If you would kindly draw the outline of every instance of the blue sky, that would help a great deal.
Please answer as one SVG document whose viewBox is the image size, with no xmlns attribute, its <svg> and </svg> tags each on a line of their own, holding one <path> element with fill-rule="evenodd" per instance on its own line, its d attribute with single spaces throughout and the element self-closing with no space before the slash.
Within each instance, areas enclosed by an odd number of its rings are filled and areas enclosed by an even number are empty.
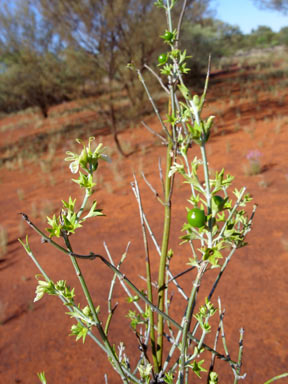
<svg viewBox="0 0 288 384">
<path fill-rule="evenodd" d="M 233 25 L 238 25 L 243 33 L 250 33 L 252 29 L 258 28 L 256 26 L 263 25 L 270 26 L 273 31 L 277 32 L 284 26 L 288 26 L 288 15 L 283 15 L 282 13 L 270 10 L 263 10 L 258 8 L 254 5 L 253 0 L 214 0 L 213 2 L 214 8 L 217 12 L 216 17 L 221 20 Z"/>
</svg>

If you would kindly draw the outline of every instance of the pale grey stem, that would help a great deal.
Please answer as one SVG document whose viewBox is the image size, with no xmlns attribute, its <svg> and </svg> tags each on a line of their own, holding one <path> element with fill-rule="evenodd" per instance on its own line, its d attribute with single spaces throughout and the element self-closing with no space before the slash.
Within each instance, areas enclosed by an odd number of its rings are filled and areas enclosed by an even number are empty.
<svg viewBox="0 0 288 384">
<path fill-rule="evenodd" d="M 142 172 L 141 174 L 145 182 L 149 188 L 161 204 L 164 205 L 164 203 L 160 197 L 159 193 L 156 190 L 147 179 L 144 173 Z"/>
<path fill-rule="evenodd" d="M 238 376 L 236 370 L 238 366 L 238 363 L 235 363 L 237 364 L 231 362 L 230 355 L 228 351 L 224 329 L 224 324 L 223 320 L 225 311 L 225 308 L 222 313 L 221 305 L 221 301 L 219 296 L 218 298 L 218 302 L 219 314 L 223 314 L 222 315 L 222 316 L 220 315 L 220 322 L 221 334 L 222 342 L 226 356 L 229 360 L 229 363 L 231 367 L 234 374 Z M 239 375 L 238 379 L 243 377 L 241 377 Z"/>
<path fill-rule="evenodd" d="M 222 342 L 226 356 L 226 357 L 230 357 L 227 346 L 224 329 L 224 325 L 223 320 L 225 312 L 225 308 L 222 313 L 221 304 L 221 300 L 219 296 L 218 299 L 218 305 L 220 317 L 220 322 L 221 334 Z"/>
<path fill-rule="evenodd" d="M 147 228 L 149 234 L 153 242 L 158 254 L 159 254 L 160 257 L 161 253 L 161 249 L 152 230 L 147 219 L 145 213 L 143 216 L 145 224 Z"/>
<path fill-rule="evenodd" d="M 181 286 L 180 285 L 176 279 L 177 277 L 178 276 L 174 277 L 170 270 L 169 268 L 168 271 L 168 275 L 170 279 L 167 283 L 168 286 L 168 283 L 173 282 L 179 292 L 183 297 L 187 302 L 189 299 L 188 297 Z"/>
<path fill-rule="evenodd" d="M 197 348 L 194 353 L 194 354 L 189 357 L 189 359 L 187 359 L 185 364 L 186 366 L 190 364 L 197 356 L 199 353 L 199 352 L 201 349 L 204 342 L 204 340 L 207 334 L 207 332 L 203 331 L 202 330 L 202 334 L 198 344 L 197 343 Z"/>
<path fill-rule="evenodd" d="M 115 310 L 118 305 L 118 303 L 115 304 L 114 308 L 112 308 L 112 303 L 111 305 L 112 299 L 113 291 L 115 284 L 117 276 L 117 275 L 115 272 L 114 275 L 112 279 L 108 296 L 108 303 L 107 301 L 108 307 L 108 316 L 105 328 L 105 333 L 108 334 L 108 330 L 110 325 L 111 319 L 112 321 L 112 316 Z M 122 256 L 119 263 L 118 262 L 117 269 L 119 270 L 121 265 L 124 261 L 126 257 L 128 250 L 129 246 L 129 242 L 126 249 L 126 251 Z M 111 258 L 110 262 L 112 261 L 113 263 L 113 261 Z"/>
<path fill-rule="evenodd" d="M 178 48 L 179 40 L 180 35 L 181 27 L 183 20 L 184 15 L 187 4 L 187 0 L 184 0 L 181 12 L 179 18 L 177 27 L 176 42 L 176 48 Z M 193 0 L 190 2 L 192 3 Z"/>
<path fill-rule="evenodd" d="M 147 283 L 147 278 L 141 275 L 138 275 L 141 280 L 145 281 L 146 285 Z M 157 289 L 158 288 L 158 284 L 156 281 L 151 283 L 153 287 Z"/>
<path fill-rule="evenodd" d="M 119 281 L 122 287 L 128 296 L 129 298 L 133 299 L 134 296 L 132 294 L 129 289 L 126 285 L 124 280 L 118 275 L 117 276 Z M 111 264 L 115 267 L 115 265 L 110 252 L 106 243 L 104 241 L 104 247 L 107 255 L 109 259 Z M 132 300 L 134 305 L 137 309 L 140 314 L 143 314 L 144 312 L 140 305 L 139 305 L 137 301 L 133 300 Z M 123 254 L 126 255 L 130 244 L 130 241 L 127 246 L 126 250 L 127 251 Z"/>
<path fill-rule="evenodd" d="M 200 104 L 200 113 L 202 109 L 205 101 L 208 88 L 210 74 L 211 66 L 211 55 L 209 55 L 208 61 L 208 65 L 206 77 L 205 82 L 203 93 L 201 97 Z"/>
<path fill-rule="evenodd" d="M 141 121 L 141 124 L 151 133 L 156 136 L 161 140 L 163 144 L 167 145 L 167 142 L 164 137 L 159 134 L 159 133 L 154 130 L 148 125 L 143 121 Z"/>
<path fill-rule="evenodd" d="M 145 214 L 143 212 L 143 219 L 149 234 L 153 242 L 159 256 L 161 256 L 161 249 L 151 228 Z M 183 289 L 179 284 L 177 280 L 176 281 L 177 275 L 175 278 L 173 275 L 170 270 L 168 272 L 170 280 L 168 282 L 173 281 L 179 292 L 187 302 L 188 300 L 188 298 Z"/>
<path fill-rule="evenodd" d="M 242 364 L 243 346 L 244 333 L 244 329 L 242 328 L 241 327 L 240 331 L 239 348 L 237 369 L 235 371 L 233 370 L 235 376 L 234 383 L 234 384 L 238 384 L 238 380 L 244 378 L 245 378 L 246 375 L 244 375 L 240 376 L 240 371 Z"/>
<path fill-rule="evenodd" d="M 172 140 L 172 138 L 166 127 L 164 123 L 157 107 L 150 93 L 149 89 L 148 89 L 144 79 L 140 70 L 137 70 L 138 75 L 141 82 L 145 90 L 149 100 L 155 112 L 156 116 L 157 116 L 163 130 L 170 139 Z"/>
<path fill-rule="evenodd" d="M 148 319 L 148 324 L 147 329 L 145 333 L 146 333 L 144 344 L 146 346 L 148 346 L 150 334 L 150 322 Z M 134 376 L 137 372 L 138 368 L 142 361 L 145 356 L 145 352 L 144 351 L 142 352 L 133 372 Z"/>
<path fill-rule="evenodd" d="M 166 87 L 161 78 L 151 67 L 146 64 L 144 64 L 144 67 L 149 70 L 158 81 L 161 86 L 167 94 L 170 94 L 169 89 Z"/>
<path fill-rule="evenodd" d="M 163 365 L 162 371 L 160 372 L 164 373 L 167 369 L 169 363 L 174 354 L 175 351 L 178 347 L 180 339 L 182 334 L 182 330 L 179 330 L 175 339 L 173 343 L 165 361 Z M 181 326 L 183 330 L 184 323 L 184 319 L 183 317 L 181 325 Z"/>
<path fill-rule="evenodd" d="M 226 258 L 225 261 L 222 266 L 220 271 L 216 278 L 211 290 L 208 296 L 208 300 L 211 300 L 212 297 L 221 278 L 228 264 L 236 250 L 237 249 L 236 246 L 233 246 L 233 247 L 229 254 Z"/>
<path fill-rule="evenodd" d="M 212 353 L 211 356 L 211 361 L 208 373 L 207 380 L 207 384 L 209 384 L 210 380 L 210 373 L 213 372 L 215 363 L 215 359 L 216 357 L 214 353 Z M 218 340 L 221 328 L 220 322 L 221 320 L 219 320 L 219 324 L 215 335 L 214 345 L 213 348 L 216 349 L 217 347 Z M 224 313 L 223 313 L 221 314 L 220 315 L 220 319 L 224 316 Z"/>
</svg>

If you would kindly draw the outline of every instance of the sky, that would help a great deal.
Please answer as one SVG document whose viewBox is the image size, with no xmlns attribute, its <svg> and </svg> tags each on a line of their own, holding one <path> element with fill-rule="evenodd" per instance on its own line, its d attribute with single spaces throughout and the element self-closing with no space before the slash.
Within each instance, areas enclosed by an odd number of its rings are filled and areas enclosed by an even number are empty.
<svg viewBox="0 0 288 384">
<path fill-rule="evenodd" d="M 243 33 L 250 33 L 252 29 L 256 29 L 260 25 L 270 26 L 274 32 L 278 32 L 281 28 L 281 27 L 288 26 L 288 14 L 286 16 L 279 12 L 271 10 L 263 10 L 258 8 L 254 5 L 253 0 L 214 0 L 213 5 L 217 12 L 216 18 L 226 22 L 233 25 L 238 25 Z"/>
</svg>

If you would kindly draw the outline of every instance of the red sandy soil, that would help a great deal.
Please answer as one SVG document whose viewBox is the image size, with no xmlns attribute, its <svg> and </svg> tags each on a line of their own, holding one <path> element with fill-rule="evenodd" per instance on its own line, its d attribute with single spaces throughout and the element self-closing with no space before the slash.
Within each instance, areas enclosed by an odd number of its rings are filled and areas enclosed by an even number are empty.
<svg viewBox="0 0 288 384">
<path fill-rule="evenodd" d="M 248 235 L 248 246 L 237 251 L 226 271 L 212 300 L 217 306 L 217 297 L 221 296 L 222 306 L 226 308 L 225 330 L 229 351 L 233 359 L 237 359 L 239 328 L 245 327 L 243 373 L 247 373 L 246 384 L 258 384 L 288 370 L 288 338 L 286 329 L 288 314 L 288 251 L 287 206 L 288 178 L 287 149 L 288 110 L 287 97 L 282 95 L 281 105 L 269 99 L 269 94 L 261 93 L 255 106 L 253 99 L 241 101 L 237 88 L 221 100 L 216 96 L 208 102 L 208 108 L 217 116 L 216 127 L 207 148 L 211 170 L 224 168 L 235 177 L 234 187 L 246 186 L 258 205 L 252 231 Z M 38 162 L 24 164 L 22 169 L 11 170 L 4 165 L 0 170 L 0 200 L 1 226 L 8 229 L 8 251 L 0 261 L 0 322 L 0 383 L 38 383 L 36 373 L 44 370 L 49 384 L 104 383 L 104 372 L 108 374 L 109 384 L 121 382 L 98 347 L 88 337 L 84 345 L 68 335 L 73 321 L 65 314 L 66 310 L 57 298 L 46 296 L 37 303 L 33 303 L 36 282 L 34 278 L 38 271 L 16 239 L 28 232 L 30 246 L 49 276 L 55 281 L 64 279 L 75 288 L 78 300 L 84 302 L 69 259 L 46 244 L 41 244 L 39 237 L 29 228 L 23 227 L 18 212 L 25 212 L 40 228 L 45 229 L 43 217 L 47 203 L 54 212 L 59 212 L 61 199 L 67 200 L 70 195 L 81 198 L 77 185 L 71 182 L 67 162 L 63 166 L 64 152 L 72 147 L 72 137 L 58 148 L 49 173 L 42 173 Z M 119 137 L 126 150 L 135 150 L 127 159 L 120 158 L 115 150 L 112 138 L 109 134 L 96 138 L 113 149 L 112 154 L 113 163 L 100 165 L 98 183 L 94 197 L 106 215 L 91 221 L 72 240 L 73 249 L 80 253 L 98 252 L 105 255 L 103 240 L 107 243 L 112 255 L 117 263 L 130 240 L 131 245 L 123 270 L 128 277 L 143 284 L 138 276 L 144 269 L 144 253 L 137 205 L 130 187 L 134 171 L 139 180 L 144 208 L 156 237 L 159 242 L 163 220 L 163 209 L 140 178 L 142 169 L 151 183 L 160 191 L 157 162 L 160 155 L 164 166 L 165 151 L 143 127 L 125 130 Z M 171 243 L 175 253 L 171 263 L 172 272 L 178 273 L 185 267 L 190 256 L 188 246 L 179 246 L 179 238 L 186 213 L 185 208 L 189 194 L 187 186 L 177 179 L 178 184 L 175 190 Z M 112 276 L 110 271 L 98 260 L 79 262 L 97 305 L 101 305 L 100 315 L 105 319 L 107 311 L 106 301 Z M 134 346 L 136 341 L 125 317 L 129 307 L 118 283 L 112 300 L 119 303 L 111 325 L 113 341 L 117 344 L 126 337 Z M 247 163 L 246 154 L 255 148 L 261 152 L 262 174 L 247 177 L 243 168 Z M 15 139 L 39 132 L 31 124 L 23 134 L 22 128 L 2 132 L 0 138 L 2 147 Z M 225 363 L 217 361 L 216 368 L 221 384 L 233 383 L 233 375 Z M 175 295 L 171 307 L 179 322 L 183 309 L 182 300 Z M 202 288 L 204 297 L 215 278 L 215 273 L 209 272 Z M 153 266 L 153 280 L 157 278 L 158 257 L 151 244 L 151 255 Z M 191 287 L 192 273 L 179 279 L 188 294 Z M 149 124 L 159 131 L 157 121 L 148 119 Z M 191 159 L 198 153 L 196 144 L 191 151 Z M 10 123 L 7 118 L 0 122 L 0 127 Z M 15 120 L 27 119 L 27 115 L 19 115 Z M 41 129 L 49 129 L 49 119 Z M 127 353 L 133 353 L 133 348 L 127 345 Z M 220 341 L 218 350 L 224 352 Z M 219 90 L 223 86 L 220 77 Z M 69 120 L 78 116 L 70 115 Z M 206 368 L 210 361 L 207 357 Z"/>
</svg>

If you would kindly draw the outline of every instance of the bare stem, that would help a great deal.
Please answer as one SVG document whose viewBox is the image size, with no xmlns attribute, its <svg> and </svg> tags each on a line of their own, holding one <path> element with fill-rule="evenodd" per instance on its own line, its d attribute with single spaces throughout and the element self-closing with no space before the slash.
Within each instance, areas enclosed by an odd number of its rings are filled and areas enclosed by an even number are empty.
<svg viewBox="0 0 288 384">
<path fill-rule="evenodd" d="M 152 281 L 151 278 L 151 266 L 150 262 L 149 249 L 146 233 L 145 225 L 144 220 L 144 216 L 140 193 L 136 177 L 134 176 L 134 182 L 133 189 L 135 190 L 135 194 L 138 204 L 141 223 L 145 254 L 146 273 L 147 281 L 147 288 L 148 298 L 151 303 L 153 303 Z M 157 350 L 155 342 L 154 319 L 154 315 L 152 310 L 149 306 L 150 335 L 151 344 L 152 350 L 152 355 L 154 366 L 154 370 L 157 374 L 159 371 L 159 364 L 156 352 Z"/>
</svg>

